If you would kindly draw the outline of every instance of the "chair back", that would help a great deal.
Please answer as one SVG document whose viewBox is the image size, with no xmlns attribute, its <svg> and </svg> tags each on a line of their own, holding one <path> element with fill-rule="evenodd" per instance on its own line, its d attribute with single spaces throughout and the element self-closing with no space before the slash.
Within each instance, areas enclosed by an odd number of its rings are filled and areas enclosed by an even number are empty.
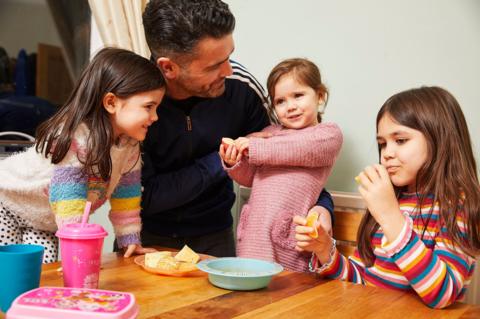
<svg viewBox="0 0 480 319">
<path fill-rule="evenodd" d="M 331 193 L 334 204 L 334 208 L 335 222 L 333 228 L 333 236 L 337 241 L 337 248 L 343 255 L 348 256 L 352 255 L 357 245 L 357 235 L 359 226 L 366 210 L 366 205 L 362 197 L 358 193 L 342 192 L 332 191 Z"/>
</svg>

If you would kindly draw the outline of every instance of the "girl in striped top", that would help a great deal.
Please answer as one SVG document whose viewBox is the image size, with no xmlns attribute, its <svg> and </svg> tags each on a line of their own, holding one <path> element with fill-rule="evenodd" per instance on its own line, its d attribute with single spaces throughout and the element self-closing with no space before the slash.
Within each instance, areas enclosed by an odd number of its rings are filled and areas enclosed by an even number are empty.
<svg viewBox="0 0 480 319">
<path fill-rule="evenodd" d="M 160 71 L 148 60 L 132 52 L 120 49 L 107 48 L 100 51 L 83 72 L 70 97 L 57 113 L 38 128 L 36 146 L 0 161 L 0 245 L 21 243 L 40 244 L 45 247 L 44 262 L 56 261 L 58 252 L 55 231 L 64 224 L 80 222 L 86 201 L 92 202 L 92 212 L 109 199 L 111 207 L 109 217 L 113 225 L 118 245 L 125 250 L 125 256 L 153 251 L 140 246 L 140 207 L 141 193 L 140 172 L 141 166 L 139 142 L 145 138 L 148 126 L 158 119 L 156 110 L 165 93 L 165 83 Z"/>
<path fill-rule="evenodd" d="M 335 249 L 335 241 L 319 226 L 316 240 L 307 236 L 313 229 L 307 226 L 303 217 L 296 216 L 294 220 L 298 225 L 296 229 L 297 249 L 313 252 L 310 269 L 326 277 L 416 293 L 431 308 L 443 308 L 463 298 L 475 268 L 475 258 L 480 252 L 480 190 L 470 138 L 465 118 L 456 99 L 446 90 L 436 87 L 421 87 L 396 94 L 387 100 L 377 115 L 377 135 L 380 163 L 365 168 L 356 178 L 359 185 L 359 191 L 367 204 L 368 210 L 360 226 L 358 237 L 358 247 L 353 256 L 346 258 Z"/>
</svg>

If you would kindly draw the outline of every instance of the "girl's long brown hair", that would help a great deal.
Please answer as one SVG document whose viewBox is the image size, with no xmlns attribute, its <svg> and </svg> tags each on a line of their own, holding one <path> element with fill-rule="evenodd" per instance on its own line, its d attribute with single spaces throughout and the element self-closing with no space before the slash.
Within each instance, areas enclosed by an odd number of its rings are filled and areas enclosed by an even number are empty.
<svg viewBox="0 0 480 319">
<path fill-rule="evenodd" d="M 438 87 L 422 87 L 398 93 L 387 100 L 379 111 L 376 121 L 377 125 L 382 118 L 387 115 L 399 124 L 419 131 L 425 136 L 428 147 L 428 154 L 427 161 L 418 172 L 416 190 L 419 200 L 418 209 L 422 206 L 428 196 L 433 196 L 433 203 L 439 203 L 440 223 L 445 226 L 455 245 L 471 256 L 479 255 L 480 249 L 480 189 L 475 161 L 468 129 L 463 113 L 456 99 L 447 91 Z M 358 251 L 366 266 L 372 266 L 374 259 L 374 255 L 371 240 L 379 225 L 367 210 L 360 226 L 358 236 Z M 458 226 L 456 212 L 460 210 L 464 212 L 466 237 L 462 233 Z M 433 206 L 426 220 L 422 235 L 425 233 L 428 222 L 432 214 Z M 394 186 L 397 197 L 405 190 Z"/>
<path fill-rule="evenodd" d="M 66 103 L 60 108 L 54 116 L 38 127 L 36 134 L 37 138 L 36 151 L 43 154 L 46 158 L 50 158 L 52 163 L 56 164 L 62 161 L 70 148 L 73 136 L 80 124 L 85 123 L 90 130 L 90 134 L 87 141 L 87 150 L 85 159 L 80 159 L 84 165 L 84 173 L 97 175 L 107 181 L 111 173 L 112 165 L 110 155 L 110 150 L 114 142 L 113 130 L 110 121 L 109 115 L 103 106 L 103 97 L 110 92 L 121 98 L 127 98 L 132 95 L 165 87 L 165 82 L 159 69 L 150 61 L 130 51 L 117 48 L 104 48 L 98 52 L 82 73 Z"/>
</svg>

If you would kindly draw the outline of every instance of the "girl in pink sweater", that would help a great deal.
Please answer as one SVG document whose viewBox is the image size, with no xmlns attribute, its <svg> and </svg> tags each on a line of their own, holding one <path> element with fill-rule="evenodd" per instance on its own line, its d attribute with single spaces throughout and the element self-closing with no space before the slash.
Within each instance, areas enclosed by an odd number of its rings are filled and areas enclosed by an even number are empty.
<svg viewBox="0 0 480 319">
<path fill-rule="evenodd" d="M 323 107 L 327 99 L 327 90 L 321 80 L 320 73 L 316 65 L 305 59 L 289 59 L 278 64 L 271 72 L 267 82 L 267 86 L 271 100 L 269 108 L 271 115 L 279 120 L 280 125 L 271 125 L 263 130 L 264 134 L 268 134 L 269 138 L 251 137 L 240 137 L 232 144 L 220 144 L 220 153 L 230 177 L 242 186 L 253 187 L 249 201 L 242 209 L 237 232 L 237 256 L 275 261 L 290 270 L 303 272 L 308 270 L 308 255 L 295 250 L 295 226 L 292 221 L 292 217 L 299 214 L 305 216 L 311 207 L 314 206 L 325 184 L 342 144 L 342 134 L 338 126 L 332 123 L 322 123 L 318 107 Z"/>
</svg>

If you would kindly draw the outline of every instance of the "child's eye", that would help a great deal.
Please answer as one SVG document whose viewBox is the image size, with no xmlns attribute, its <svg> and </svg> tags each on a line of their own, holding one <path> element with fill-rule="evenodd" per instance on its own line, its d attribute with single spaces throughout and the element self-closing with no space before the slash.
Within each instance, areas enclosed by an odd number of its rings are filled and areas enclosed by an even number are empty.
<svg viewBox="0 0 480 319">
<path fill-rule="evenodd" d="M 297 93 L 293 96 L 295 96 L 295 98 L 300 98 L 304 96 L 304 94 L 302 93 Z"/>
<path fill-rule="evenodd" d="M 274 104 L 276 106 L 280 106 L 285 103 L 285 100 L 281 99 L 279 99 L 275 101 Z"/>
<path fill-rule="evenodd" d="M 385 143 L 381 142 L 383 143 L 378 143 L 378 148 L 381 149 L 385 148 L 386 147 L 386 143 Z"/>
<path fill-rule="evenodd" d="M 407 139 L 402 139 L 404 138 L 400 139 L 397 139 L 396 142 L 398 145 L 401 145 L 407 142 Z"/>
</svg>

